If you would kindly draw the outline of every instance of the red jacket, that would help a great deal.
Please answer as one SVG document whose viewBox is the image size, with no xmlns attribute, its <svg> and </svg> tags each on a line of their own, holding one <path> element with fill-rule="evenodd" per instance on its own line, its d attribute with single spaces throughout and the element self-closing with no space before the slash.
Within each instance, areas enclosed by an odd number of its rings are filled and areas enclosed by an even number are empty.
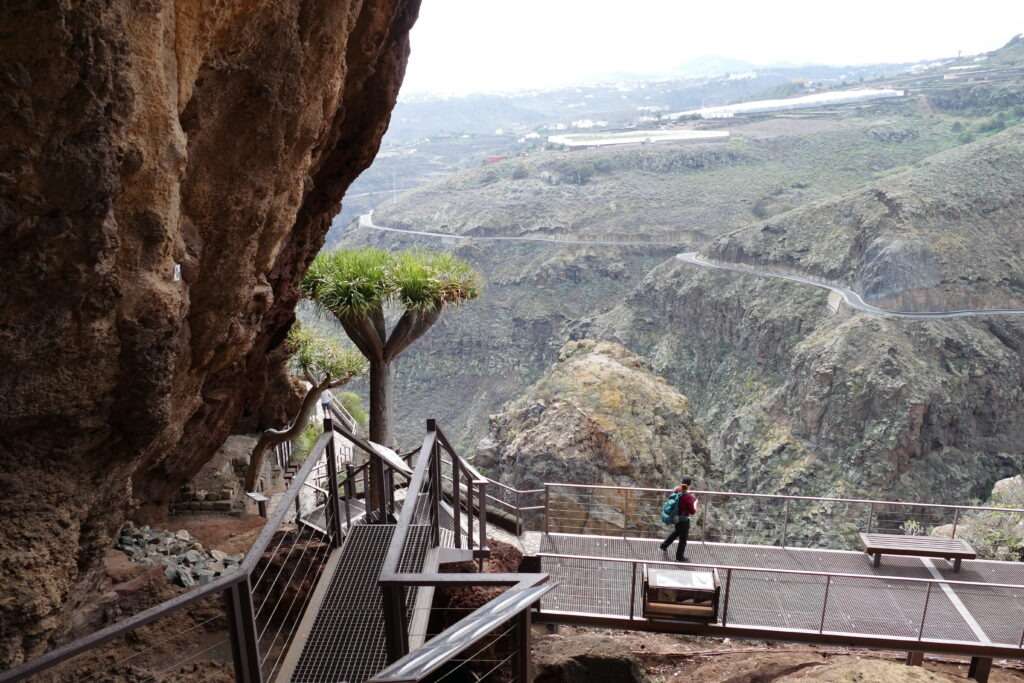
<svg viewBox="0 0 1024 683">
<path fill-rule="evenodd" d="M 697 514 L 697 499 L 692 493 L 685 493 L 679 498 L 678 507 L 679 515 L 689 517 Z"/>
</svg>

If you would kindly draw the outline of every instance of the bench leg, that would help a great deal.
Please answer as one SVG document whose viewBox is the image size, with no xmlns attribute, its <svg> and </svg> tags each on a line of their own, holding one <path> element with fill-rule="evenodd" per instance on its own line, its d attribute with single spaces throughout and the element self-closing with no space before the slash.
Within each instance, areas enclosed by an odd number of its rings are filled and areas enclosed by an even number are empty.
<svg viewBox="0 0 1024 683">
<path fill-rule="evenodd" d="M 988 657 L 982 657 L 972 656 L 968 672 L 968 678 L 983 683 L 987 683 L 988 681 L 992 663 L 992 658 Z"/>
<path fill-rule="evenodd" d="M 872 565 L 875 569 L 876 568 L 880 567 L 881 553 L 876 553 L 873 556 L 873 560 Z"/>
<path fill-rule="evenodd" d="M 960 571 L 961 567 L 962 558 L 956 558 L 954 561 L 954 571 L 955 573 Z"/>
<path fill-rule="evenodd" d="M 924 653 L 921 651 L 908 651 L 906 657 L 906 664 L 909 666 L 923 666 L 923 661 Z"/>
</svg>

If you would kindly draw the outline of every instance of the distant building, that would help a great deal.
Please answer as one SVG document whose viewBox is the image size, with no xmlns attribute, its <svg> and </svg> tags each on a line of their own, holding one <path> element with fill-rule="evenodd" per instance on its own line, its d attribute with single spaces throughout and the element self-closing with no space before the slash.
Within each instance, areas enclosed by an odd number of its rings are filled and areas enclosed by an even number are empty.
<svg viewBox="0 0 1024 683">
<path fill-rule="evenodd" d="M 598 147 L 627 144 L 652 144 L 666 142 L 702 142 L 725 141 L 729 139 L 729 131 L 701 131 L 686 129 L 668 130 L 642 130 L 608 133 L 590 133 L 570 134 L 549 136 L 547 141 L 550 145 L 566 149 L 576 149 L 590 147 Z"/>
</svg>

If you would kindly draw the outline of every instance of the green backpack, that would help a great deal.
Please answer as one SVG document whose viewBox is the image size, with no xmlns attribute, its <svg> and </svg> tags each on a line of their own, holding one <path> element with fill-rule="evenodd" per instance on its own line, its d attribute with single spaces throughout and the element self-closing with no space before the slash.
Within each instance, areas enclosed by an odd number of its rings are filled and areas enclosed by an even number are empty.
<svg viewBox="0 0 1024 683">
<path fill-rule="evenodd" d="M 667 500 L 663 503 L 661 510 L 661 519 L 664 524 L 669 525 L 675 524 L 678 518 L 678 509 L 679 501 L 682 495 L 681 493 L 677 492 L 670 495 Z"/>
</svg>

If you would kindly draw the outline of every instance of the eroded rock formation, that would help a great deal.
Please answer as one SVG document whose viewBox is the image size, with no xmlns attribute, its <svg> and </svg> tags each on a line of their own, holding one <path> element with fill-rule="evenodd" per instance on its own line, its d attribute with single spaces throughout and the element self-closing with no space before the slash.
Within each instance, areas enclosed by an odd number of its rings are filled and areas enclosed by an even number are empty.
<svg viewBox="0 0 1024 683">
<path fill-rule="evenodd" d="M 344 191 L 375 154 L 402 81 L 418 0 L 307 2 L 256 0 L 204 3 L 193 0 L 86 0 L 74 3 L 7 3 L 0 18 L 0 267 L 0 582 L 0 665 L 12 664 L 47 649 L 76 596 L 87 596 L 98 560 L 128 508 L 139 504 L 158 514 L 171 494 L 208 459 L 236 423 L 261 419 L 264 388 L 282 373 L 281 343 L 293 319 L 297 281 L 319 248 Z"/>
<path fill-rule="evenodd" d="M 666 487 L 688 474 L 701 481 L 710 474 L 711 463 L 703 432 L 693 421 L 688 399 L 651 372 L 639 357 L 616 343 L 583 340 L 566 343 L 556 364 L 519 399 L 509 404 L 501 414 L 492 417 L 490 435 L 479 443 L 475 463 L 520 488 L 536 488 L 547 482 L 590 483 Z"/>
</svg>

